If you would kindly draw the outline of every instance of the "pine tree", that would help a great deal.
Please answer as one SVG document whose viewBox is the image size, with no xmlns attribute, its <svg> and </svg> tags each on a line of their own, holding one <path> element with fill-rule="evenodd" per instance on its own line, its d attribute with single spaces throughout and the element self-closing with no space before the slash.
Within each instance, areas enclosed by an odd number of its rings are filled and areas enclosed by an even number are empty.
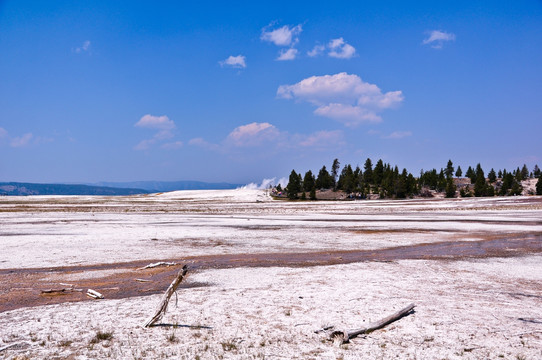
<svg viewBox="0 0 542 360">
<path fill-rule="evenodd" d="M 539 167 L 537 166 L 539 165 L 535 165 L 533 170 L 533 174 L 535 178 L 539 178 L 540 177 L 542 172 L 541 171 Z"/>
<path fill-rule="evenodd" d="M 494 169 L 492 168 L 488 174 L 488 178 L 490 183 L 494 183 L 496 181 L 496 177 L 497 177 Z"/>
<path fill-rule="evenodd" d="M 317 187 L 313 186 L 310 191 L 310 192 L 309 196 L 310 200 L 314 200 L 318 199 L 316 197 L 316 188 Z"/>
<path fill-rule="evenodd" d="M 536 185 L 536 194 L 538 195 L 542 195 L 542 177 L 539 177 Z"/>
<path fill-rule="evenodd" d="M 474 193 L 476 197 L 486 196 L 487 191 L 486 182 L 485 176 L 480 164 L 478 164 L 476 170 L 476 177 L 474 189 Z"/>
<path fill-rule="evenodd" d="M 367 158 L 364 165 L 364 175 L 363 175 L 365 183 L 368 185 L 373 184 L 373 177 L 372 162 L 370 158 Z"/>
<path fill-rule="evenodd" d="M 303 189 L 305 192 L 309 192 L 315 185 L 315 181 L 316 181 L 313 174 L 312 174 L 311 170 L 310 170 L 306 172 L 304 177 L 303 180 Z"/>
<path fill-rule="evenodd" d="M 298 193 L 302 190 L 301 181 L 301 175 L 298 175 L 293 169 L 289 177 L 289 182 L 286 189 L 287 194 L 288 198 L 292 200 L 298 198 Z"/>
<path fill-rule="evenodd" d="M 499 170 L 498 175 L 497 174 L 498 178 L 502 179 L 503 178 L 503 174 L 502 170 Z"/>
<path fill-rule="evenodd" d="M 446 167 L 445 174 L 447 178 L 451 178 L 453 175 L 454 171 L 453 162 L 450 160 L 449 160 Z"/>
<path fill-rule="evenodd" d="M 471 182 L 471 184 L 474 184 L 476 180 L 476 174 L 473 169 L 469 166 L 469 167 L 466 173 L 466 177 L 470 178 Z"/>
<path fill-rule="evenodd" d="M 455 174 L 456 177 L 459 178 L 462 176 L 462 170 L 460 166 L 459 165 Z"/>
<path fill-rule="evenodd" d="M 324 165 L 320 170 L 317 178 L 315 184 L 317 189 L 330 189 L 333 185 L 331 176 Z"/>
<path fill-rule="evenodd" d="M 525 180 L 527 179 L 529 175 L 529 171 L 526 165 L 527 164 L 524 164 L 521 170 L 521 180 Z"/>
<path fill-rule="evenodd" d="M 384 167 L 383 160 L 379 159 L 376 164 L 373 171 L 373 183 L 379 187 L 382 183 L 384 176 Z"/>
<path fill-rule="evenodd" d="M 453 179 L 450 177 L 448 177 L 445 191 L 446 193 L 446 198 L 454 198 L 456 193 L 456 186 L 454 183 Z"/>
</svg>

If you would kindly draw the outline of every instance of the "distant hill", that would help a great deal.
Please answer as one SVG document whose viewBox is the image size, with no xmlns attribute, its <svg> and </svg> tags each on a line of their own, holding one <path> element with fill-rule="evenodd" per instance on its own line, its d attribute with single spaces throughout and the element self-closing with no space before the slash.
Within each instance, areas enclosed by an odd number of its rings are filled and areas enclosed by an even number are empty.
<svg viewBox="0 0 542 360">
<path fill-rule="evenodd" d="M 246 185 L 244 184 L 218 183 L 211 183 L 196 181 L 172 181 L 168 182 L 158 181 L 137 181 L 133 182 L 100 182 L 91 185 L 112 187 L 145 189 L 151 192 L 164 192 L 180 190 L 210 190 L 233 189 Z"/>
<path fill-rule="evenodd" d="M 20 195 L 129 195 L 150 193 L 150 191 L 144 189 L 128 188 L 119 188 L 102 186 L 98 186 L 62 184 L 43 184 L 29 183 L 7 182 L 0 182 L 0 195 L 11 195 L 15 196 Z"/>
</svg>

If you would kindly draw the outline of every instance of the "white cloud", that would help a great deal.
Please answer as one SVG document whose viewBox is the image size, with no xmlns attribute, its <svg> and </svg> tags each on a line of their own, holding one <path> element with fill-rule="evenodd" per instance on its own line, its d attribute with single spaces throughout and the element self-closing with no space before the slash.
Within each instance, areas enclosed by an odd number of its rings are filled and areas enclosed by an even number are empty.
<svg viewBox="0 0 542 360">
<path fill-rule="evenodd" d="M 22 136 L 13 138 L 10 145 L 13 147 L 23 147 L 28 145 L 33 138 L 33 134 L 31 133 L 27 133 L 23 135 Z"/>
<path fill-rule="evenodd" d="M 342 59 L 349 59 L 354 56 L 356 51 L 354 47 L 346 43 L 342 37 L 340 38 L 331 40 L 328 45 L 329 50 L 328 55 L 331 57 Z"/>
<path fill-rule="evenodd" d="M 222 67 L 227 66 L 235 68 L 246 68 L 246 57 L 242 55 L 237 55 L 239 56 L 230 56 L 225 60 L 219 62 L 219 63 Z"/>
<path fill-rule="evenodd" d="M 426 45 L 431 45 L 431 47 L 437 49 L 441 49 L 443 46 L 445 42 L 451 41 L 455 41 L 455 34 L 451 33 L 447 33 L 439 30 L 434 30 L 429 32 L 429 37 L 423 40 L 423 44 Z"/>
<path fill-rule="evenodd" d="M 276 60 L 280 61 L 293 60 L 295 59 L 298 52 L 298 50 L 294 48 L 290 48 L 290 49 L 280 51 L 279 56 Z"/>
<path fill-rule="evenodd" d="M 307 52 L 307 55 L 310 57 L 315 57 L 320 55 L 325 51 L 326 47 L 323 45 L 315 45 L 313 49 Z"/>
<path fill-rule="evenodd" d="M 278 46 L 291 46 L 296 44 L 299 40 L 298 36 L 302 31 L 302 25 L 300 24 L 294 27 L 290 27 L 286 25 L 282 27 L 272 30 L 268 30 L 269 26 L 263 29 L 260 38 L 263 41 L 271 42 Z"/>
<path fill-rule="evenodd" d="M 278 138 L 280 134 L 276 127 L 268 123 L 260 123 L 254 122 L 249 124 L 240 126 L 234 129 L 228 136 L 226 142 L 238 147 L 253 146 L 258 146 L 264 143 Z"/>
<path fill-rule="evenodd" d="M 155 116 L 148 114 L 142 117 L 135 125 L 137 127 L 141 127 L 157 129 L 166 130 L 171 130 L 175 128 L 174 122 L 164 115 L 162 116 Z"/>
<path fill-rule="evenodd" d="M 413 132 L 409 131 L 396 131 L 394 132 L 393 132 L 389 135 L 383 137 L 383 138 L 388 139 L 399 139 L 411 136 Z"/>
<path fill-rule="evenodd" d="M 299 142 L 299 145 L 303 147 L 324 147 L 335 144 L 340 144 L 344 143 L 343 138 L 343 132 L 338 130 L 333 131 L 322 131 L 316 132 L 307 136 Z"/>
<path fill-rule="evenodd" d="M 348 105 L 348 104 L 333 103 L 325 106 L 318 107 L 314 112 L 317 115 L 327 117 L 341 122 L 350 127 L 356 127 L 359 123 L 368 122 L 376 123 L 382 121 L 381 117 L 372 111 L 359 106 Z"/>
<path fill-rule="evenodd" d="M 334 75 L 312 76 L 292 85 L 280 85 L 277 91 L 277 97 L 282 98 L 306 101 L 316 106 L 315 114 L 331 118 L 341 122 L 348 126 L 355 126 L 363 122 L 379 122 L 382 118 L 377 114 L 385 109 L 394 107 L 403 101 L 402 91 L 395 91 L 384 93 L 376 85 L 365 82 L 357 75 L 351 75 L 343 72 Z"/>
<path fill-rule="evenodd" d="M 147 128 L 151 129 L 158 130 L 152 138 L 143 140 L 137 145 L 136 145 L 134 149 L 139 150 L 146 150 L 156 143 L 161 142 L 165 140 L 170 139 L 174 136 L 173 131 L 176 127 L 174 122 L 164 115 L 162 116 L 155 116 L 148 114 L 142 117 L 134 126 L 136 127 Z"/>
<path fill-rule="evenodd" d="M 6 130 L 0 127 L 0 139 L 7 137 L 8 133 Z"/>
<path fill-rule="evenodd" d="M 77 53 L 81 53 L 89 51 L 91 43 L 89 40 L 87 40 L 79 47 L 75 48 L 75 52 Z"/>
</svg>

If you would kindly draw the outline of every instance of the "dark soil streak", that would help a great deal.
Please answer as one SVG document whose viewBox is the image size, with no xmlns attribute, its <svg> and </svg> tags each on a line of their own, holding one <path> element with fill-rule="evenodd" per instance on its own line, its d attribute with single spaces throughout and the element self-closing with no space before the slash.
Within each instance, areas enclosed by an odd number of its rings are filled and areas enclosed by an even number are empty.
<svg viewBox="0 0 542 360">
<path fill-rule="evenodd" d="M 229 254 L 221 255 L 197 256 L 172 259 L 148 260 L 118 263 L 60 267 L 52 268 L 0 269 L 0 312 L 26 307 L 89 300 L 83 292 L 72 292 L 59 295 L 41 295 L 41 290 L 51 288 L 61 282 L 72 283 L 78 288 L 86 290 L 91 288 L 100 292 L 108 299 L 118 299 L 162 293 L 176 274 L 180 265 L 142 270 L 138 269 L 152 262 L 163 261 L 188 264 L 190 270 L 219 269 L 245 267 L 302 267 L 332 265 L 371 261 L 388 262 L 396 260 L 414 259 L 435 260 L 459 260 L 479 258 L 522 256 L 542 252 L 542 234 L 476 241 L 453 241 L 421 244 L 373 250 L 348 250 L 290 253 Z M 89 271 L 118 270 L 117 274 L 77 281 L 62 281 L 62 275 L 80 274 Z M 181 284 L 181 288 L 191 288 L 211 285 L 207 284 L 186 282 Z M 143 278 L 153 280 L 150 282 L 137 282 L 135 278 Z M 58 281 L 50 280 L 51 276 L 58 277 Z"/>
</svg>

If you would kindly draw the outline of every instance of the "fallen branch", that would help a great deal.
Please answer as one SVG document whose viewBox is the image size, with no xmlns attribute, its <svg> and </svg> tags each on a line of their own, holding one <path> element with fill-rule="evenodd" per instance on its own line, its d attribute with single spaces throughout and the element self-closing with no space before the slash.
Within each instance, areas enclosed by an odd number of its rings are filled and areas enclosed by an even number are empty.
<svg viewBox="0 0 542 360">
<path fill-rule="evenodd" d="M 78 292 L 82 292 L 83 290 L 84 289 L 65 288 L 61 288 L 59 289 L 51 289 L 41 290 L 41 294 L 46 294 L 63 293 Z"/>
<path fill-rule="evenodd" d="M 86 295 L 95 299 L 104 299 L 104 296 L 100 293 L 94 290 L 90 289 L 88 289 Z"/>
<path fill-rule="evenodd" d="M 334 331 L 329 335 L 329 339 L 338 345 L 341 345 L 349 342 L 349 340 L 361 334 L 366 334 L 384 327 L 389 324 L 409 314 L 414 310 L 415 304 L 411 304 L 399 311 L 387 317 L 375 322 L 370 324 L 366 327 L 358 329 L 347 331 Z"/>
<path fill-rule="evenodd" d="M 185 264 L 182 269 L 181 269 L 176 277 L 167 289 L 159 305 L 156 310 L 155 314 L 148 320 L 144 323 L 143 327 L 150 327 L 162 318 L 167 311 L 168 303 L 171 297 L 184 278 L 187 272 L 188 267 Z"/>
<path fill-rule="evenodd" d="M 151 280 L 136 278 L 135 281 L 142 282 L 152 282 L 152 280 Z"/>
<path fill-rule="evenodd" d="M 19 345 L 25 344 L 24 342 L 20 342 L 18 343 L 14 343 L 4 346 L 0 348 L 0 352 Z"/>
<path fill-rule="evenodd" d="M 155 263 L 152 263 L 148 265 L 141 268 L 138 268 L 138 270 L 142 270 L 146 269 L 153 268 L 161 266 L 168 266 L 166 267 L 177 265 L 175 262 L 159 262 Z"/>
</svg>

